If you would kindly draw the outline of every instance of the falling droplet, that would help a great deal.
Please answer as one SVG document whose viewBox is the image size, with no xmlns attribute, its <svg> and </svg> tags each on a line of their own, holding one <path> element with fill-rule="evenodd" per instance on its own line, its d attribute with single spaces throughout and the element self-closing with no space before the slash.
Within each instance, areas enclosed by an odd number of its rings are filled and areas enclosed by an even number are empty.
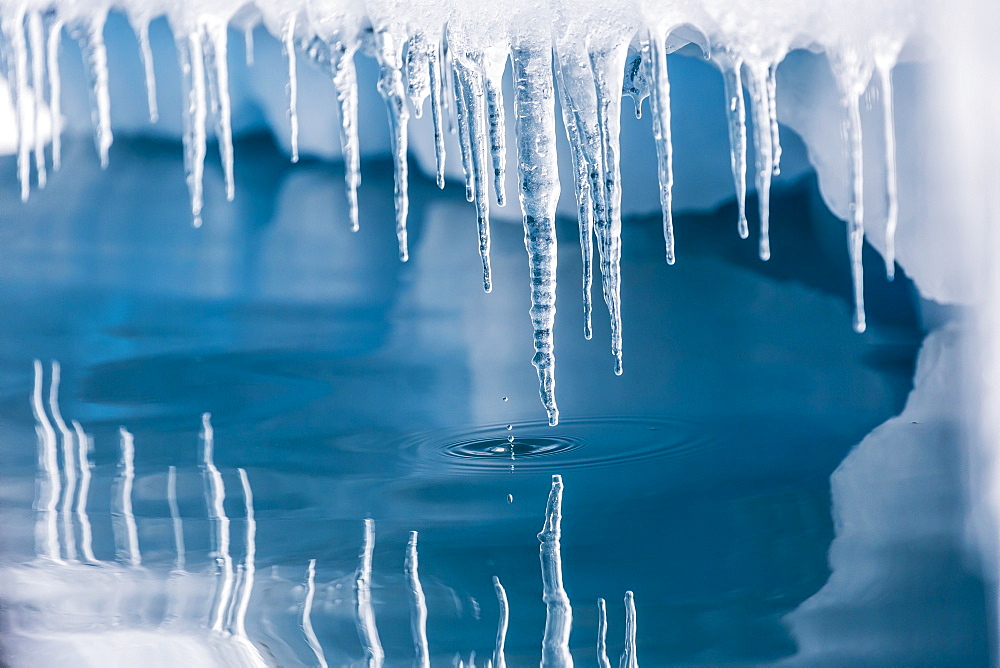
<svg viewBox="0 0 1000 668">
<path fill-rule="evenodd" d="M 507 396 L 503 396 L 502 399 L 502 401 L 506 402 L 508 401 L 508 397 Z"/>
<path fill-rule="evenodd" d="M 508 431 L 512 430 L 512 425 L 510 424 L 509 423 L 506 427 L 506 428 Z"/>
<path fill-rule="evenodd" d="M 513 498 L 514 498 L 512 494 L 508 494 L 507 496 L 507 500 L 508 504 L 511 504 L 513 502 Z"/>
</svg>

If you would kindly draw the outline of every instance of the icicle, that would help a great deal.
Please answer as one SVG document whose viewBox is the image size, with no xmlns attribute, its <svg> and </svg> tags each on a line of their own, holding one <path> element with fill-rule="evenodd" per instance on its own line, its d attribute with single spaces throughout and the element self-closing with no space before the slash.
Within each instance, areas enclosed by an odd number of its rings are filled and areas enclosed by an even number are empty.
<svg viewBox="0 0 1000 668">
<path fill-rule="evenodd" d="M 647 70 L 648 64 L 647 46 L 641 50 L 629 49 L 625 67 L 622 94 L 630 96 L 634 104 L 636 119 L 642 119 L 642 103 L 650 94 L 650 84 L 651 78 Z"/>
<path fill-rule="evenodd" d="M 407 237 L 408 193 L 407 132 L 409 113 L 405 100 L 405 91 L 402 74 L 402 52 L 403 44 L 386 29 L 376 32 L 376 55 L 380 68 L 380 77 L 378 83 L 378 89 L 385 102 L 389 119 L 390 135 L 395 168 L 394 185 L 396 220 L 396 230 L 400 260 L 404 262 L 408 260 L 408 248 Z"/>
<path fill-rule="evenodd" d="M 636 613 L 633 592 L 627 591 L 625 595 L 625 640 L 624 649 L 620 663 L 620 668 L 638 668 L 638 663 L 636 649 Z"/>
<path fill-rule="evenodd" d="M 299 158 L 298 145 L 298 125 L 297 102 L 298 93 L 297 78 L 297 57 L 294 36 L 296 21 L 294 12 L 282 29 L 282 37 L 283 49 L 287 60 L 288 70 L 288 81 L 287 88 L 289 99 L 290 138 L 291 144 L 291 162 L 297 163 Z"/>
<path fill-rule="evenodd" d="M 64 420 L 61 414 L 58 397 L 61 377 L 61 368 L 58 362 L 52 361 L 49 399 L 49 409 L 56 427 L 60 434 L 62 443 L 63 467 L 65 482 L 62 492 L 62 502 L 60 512 L 62 517 L 63 539 L 67 559 L 76 560 L 75 533 L 72 522 L 72 504 L 74 499 L 76 483 L 76 471 L 74 434 Z"/>
<path fill-rule="evenodd" d="M 308 645 L 312 651 L 320 668 L 327 668 L 328 665 L 321 645 L 316 635 L 311 622 L 311 614 L 315 592 L 315 559 L 310 559 L 307 569 L 307 576 L 305 586 L 305 592 L 301 612 L 301 626 Z"/>
<path fill-rule="evenodd" d="M 31 400 L 39 446 L 39 463 L 43 476 L 38 487 L 38 518 L 35 529 L 36 546 L 39 556 L 57 563 L 63 563 L 57 525 L 57 506 L 61 491 L 61 482 L 58 469 L 56 438 L 55 432 L 43 406 L 43 368 L 40 360 L 34 360 L 34 384 Z"/>
<path fill-rule="evenodd" d="M 349 220 L 352 231 L 358 231 L 359 227 L 358 197 L 357 193 L 361 182 L 360 161 L 360 146 L 358 134 L 358 86 L 354 61 L 355 47 L 349 48 L 341 42 L 333 47 L 338 52 L 333 60 L 334 69 L 333 82 L 337 92 L 338 108 L 341 121 L 341 144 L 344 158 Z"/>
<path fill-rule="evenodd" d="M 467 107 L 467 99 L 462 90 L 461 78 L 456 65 L 453 65 L 451 75 L 453 84 L 455 105 L 458 133 L 465 184 L 466 199 L 470 202 L 475 201 L 475 180 L 471 144 L 471 133 L 469 115 L 469 111 Z"/>
<path fill-rule="evenodd" d="M 254 64 L 254 25 L 249 25 L 245 27 L 244 32 L 245 60 L 247 67 L 252 67 Z"/>
<path fill-rule="evenodd" d="M 506 205 L 505 185 L 506 135 L 504 106 L 502 92 L 502 77 L 509 55 L 507 50 L 496 49 L 486 53 L 484 65 L 484 80 L 491 155 L 494 174 L 494 188 L 497 205 L 502 207 Z"/>
<path fill-rule="evenodd" d="M 58 58 L 59 48 L 61 41 L 63 22 L 57 18 L 52 18 L 47 27 L 47 65 L 49 89 L 49 106 L 52 136 L 51 140 L 52 152 L 53 171 L 59 171 L 61 164 L 61 133 L 62 129 L 61 106 L 61 81 Z"/>
<path fill-rule="evenodd" d="M 141 565 L 141 555 L 139 549 L 136 522 L 132 505 L 132 492 L 134 480 L 134 440 L 132 434 L 123 428 L 119 429 L 120 438 L 121 458 L 119 465 L 118 492 L 116 499 L 115 508 L 112 513 L 115 531 L 116 552 L 118 557 L 132 567 L 137 567 Z"/>
<path fill-rule="evenodd" d="M 224 621 L 233 589 L 233 566 L 230 550 L 230 521 L 224 509 L 225 489 L 222 477 L 214 462 L 214 432 L 210 420 L 210 416 L 207 412 L 202 419 L 203 426 L 202 433 L 203 450 L 202 455 L 202 469 L 206 484 L 206 498 L 209 518 L 213 535 L 212 552 L 219 570 L 220 581 L 217 586 L 210 615 L 212 631 L 223 632 Z"/>
<path fill-rule="evenodd" d="M 597 602 L 598 606 L 598 635 L 596 651 L 599 668 L 612 668 L 607 653 L 606 637 L 607 635 L 607 624 L 606 603 L 603 598 L 599 598 Z"/>
<path fill-rule="evenodd" d="M 155 71 L 152 51 L 149 39 L 149 22 L 146 18 L 138 25 L 137 35 L 140 51 L 140 56 L 144 71 L 147 100 L 150 122 L 154 123 L 158 122 L 159 117 L 157 101 Z"/>
<path fill-rule="evenodd" d="M 621 97 L 619 93 L 623 78 L 623 65 L 627 52 L 627 44 L 620 43 L 590 51 L 590 58 L 593 71 L 597 96 L 597 118 L 601 134 L 603 163 L 603 185 L 606 210 L 604 217 L 596 217 L 595 224 L 600 248 L 602 276 L 606 277 L 604 284 L 604 296 L 609 308 L 612 332 L 612 353 L 615 358 L 615 374 L 622 374 L 622 347 L 620 291 L 621 223 L 621 190 L 619 144 Z"/>
<path fill-rule="evenodd" d="M 46 186 L 46 165 L 44 147 L 45 142 L 41 132 L 41 118 L 44 102 L 43 96 L 46 60 L 45 36 L 42 19 L 39 12 L 35 11 L 30 13 L 28 17 L 29 39 L 31 51 L 32 77 L 32 82 L 34 105 L 33 117 L 34 135 L 34 153 L 37 183 L 41 190 Z"/>
<path fill-rule="evenodd" d="M 672 214 L 672 191 L 673 183 L 670 90 L 667 66 L 667 59 L 664 44 L 665 35 L 656 34 L 651 31 L 645 47 L 648 52 L 643 59 L 647 64 L 654 138 L 656 143 L 660 197 L 663 219 L 663 228 L 666 263 L 673 264 L 675 260 L 673 223 Z"/>
<path fill-rule="evenodd" d="M 411 627 L 416 658 L 414 664 L 423 668 L 430 668 L 430 663 L 427 634 L 427 611 L 426 600 L 419 577 L 417 543 L 418 535 L 416 531 L 411 531 L 409 537 L 404 565 L 404 569 L 408 586 L 410 599 Z"/>
<path fill-rule="evenodd" d="M 175 561 L 174 572 L 181 573 L 185 571 L 185 547 L 182 521 L 180 516 L 177 498 L 176 485 L 176 467 L 171 465 L 168 469 L 167 490 L 167 496 L 168 506 L 171 517 L 174 539 L 176 556 Z"/>
<path fill-rule="evenodd" d="M 777 176 L 780 172 L 780 160 L 782 152 L 780 143 L 779 130 L 776 101 L 776 70 L 779 63 L 775 62 L 768 67 L 766 81 L 768 104 L 769 123 L 773 156 L 773 174 Z"/>
<path fill-rule="evenodd" d="M 355 583 L 357 627 L 361 643 L 366 655 L 368 665 L 378 668 L 382 666 L 384 659 L 384 652 L 380 641 L 371 600 L 371 583 L 372 561 L 374 546 L 374 520 L 369 518 L 364 520 L 364 536 Z"/>
<path fill-rule="evenodd" d="M 483 267 L 483 283 L 485 292 L 491 292 L 489 197 L 487 193 L 487 166 L 488 142 L 485 97 L 483 77 L 479 67 L 460 65 L 456 71 L 456 80 L 460 87 L 461 96 L 460 107 L 465 111 L 472 171 L 472 181 L 477 212 L 477 223 L 479 235 L 479 250 Z"/>
<path fill-rule="evenodd" d="M 436 175 L 436 182 L 439 188 L 443 189 L 445 185 L 445 160 L 446 156 L 444 138 L 444 132 L 443 105 L 446 100 L 442 86 L 442 64 L 441 47 L 440 42 L 430 50 L 429 68 L 430 84 L 431 107 L 435 141 Z"/>
<path fill-rule="evenodd" d="M 563 485 L 561 475 L 553 475 L 551 488 L 547 503 L 545 521 L 542 530 L 538 535 L 540 543 L 540 557 L 543 585 L 543 600 L 546 606 L 546 621 L 543 638 L 541 666 L 573 667 L 573 659 L 569 649 L 569 640 L 572 623 L 572 609 L 563 585 L 561 554 L 561 512 Z"/>
<path fill-rule="evenodd" d="M 191 208 L 194 227 L 200 227 L 203 202 L 203 178 L 206 149 L 206 88 L 202 36 L 199 30 L 195 29 L 176 40 L 182 75 L 185 101 L 183 108 L 184 133 L 183 138 L 185 177 L 191 197 Z"/>
<path fill-rule="evenodd" d="M 886 201 L 887 213 L 885 233 L 886 241 L 885 259 L 887 278 L 891 281 L 894 277 L 895 255 L 895 235 L 898 217 L 898 208 L 896 162 L 892 75 L 892 61 L 876 57 L 875 66 L 878 77 L 883 110 L 886 174 Z"/>
<path fill-rule="evenodd" d="M 549 425 L 558 424 L 558 410 L 555 397 L 555 365 L 553 333 L 554 324 L 557 258 L 557 242 L 555 228 L 555 212 L 560 190 L 556 160 L 552 66 L 552 50 L 549 40 L 536 39 L 519 41 L 513 45 L 512 56 L 514 79 L 519 191 L 530 271 L 531 303 L 530 313 L 534 332 L 534 365 L 538 372 L 541 401 L 547 412 Z"/>
<path fill-rule="evenodd" d="M 108 74 L 107 55 L 103 35 L 104 26 L 107 16 L 106 12 L 97 12 L 91 19 L 84 31 L 81 41 L 89 83 L 91 87 L 93 108 L 92 114 L 95 131 L 95 141 L 102 169 L 107 169 L 109 157 L 108 153 L 113 140 L 110 117 L 110 99 L 108 85 Z"/>
<path fill-rule="evenodd" d="M 206 68 L 210 85 L 212 110 L 216 123 L 216 133 L 224 175 L 227 200 L 232 201 L 235 193 L 234 176 L 234 162 L 231 117 L 231 105 L 229 89 L 227 48 L 228 27 L 225 23 L 206 27 Z"/>
<path fill-rule="evenodd" d="M 78 447 L 77 461 L 79 466 L 80 478 L 75 510 L 81 533 L 80 547 L 84 560 L 88 563 L 94 564 L 98 563 L 92 549 L 92 531 L 87 506 L 91 476 L 90 468 L 89 453 L 90 440 L 79 423 L 73 420 L 73 426 Z"/>
<path fill-rule="evenodd" d="M 860 100 L 858 96 L 849 95 L 842 98 L 845 114 L 844 126 L 849 157 L 849 205 L 848 238 L 854 301 L 854 330 L 859 333 L 864 332 L 866 328 L 864 306 L 863 272 L 862 255 L 864 236 L 863 181 L 863 167 L 862 136 L 860 114 Z"/>
<path fill-rule="evenodd" d="M 22 201 L 27 201 L 30 191 L 30 151 L 29 138 L 38 132 L 29 132 L 29 128 L 33 130 L 34 114 L 29 107 L 28 60 L 28 48 L 25 35 L 23 8 L 15 11 L 13 17 L 6 19 L 3 26 L 4 37 L 8 45 L 8 79 L 14 83 L 11 87 L 17 127 L 17 169 Z"/>
<path fill-rule="evenodd" d="M 770 123 L 770 107 L 767 91 L 767 78 L 768 68 L 764 63 L 746 63 L 747 71 L 747 81 L 751 96 L 751 111 L 753 119 L 756 156 L 755 173 L 755 181 L 759 203 L 760 225 L 759 254 L 761 259 L 767 261 L 770 257 L 769 232 L 769 203 L 771 179 L 773 174 L 773 153 Z"/>
<path fill-rule="evenodd" d="M 588 163 L 583 148 L 583 139 L 563 72 L 563 64 L 561 58 L 555 69 L 558 89 L 560 93 L 560 105 L 568 142 L 570 146 L 575 175 L 575 193 L 578 210 L 578 224 L 582 261 L 582 286 L 584 317 L 584 337 L 589 341 L 592 337 L 592 275 L 593 253 L 593 210 Z"/>
<path fill-rule="evenodd" d="M 745 239 L 750 235 L 746 215 L 746 157 L 747 149 L 746 126 L 746 116 L 742 77 L 743 59 L 724 51 L 715 53 L 713 57 L 723 74 L 727 104 L 727 116 L 728 122 L 732 171 L 738 208 L 738 234 Z"/>
<path fill-rule="evenodd" d="M 509 608 L 508 601 L 505 590 L 497 576 L 493 576 L 493 581 L 495 592 L 498 600 L 499 614 L 495 646 L 491 664 L 496 668 L 506 668 L 505 651 L 505 644 L 509 621 Z"/>
<path fill-rule="evenodd" d="M 431 48 L 424 32 L 417 32 L 409 41 L 406 60 L 406 67 L 407 93 L 414 110 L 415 118 L 422 118 L 424 102 L 430 93 L 430 70 L 429 65 Z"/>
<path fill-rule="evenodd" d="M 256 538 L 256 523 L 253 502 L 253 496 L 246 470 L 239 467 L 238 471 L 240 478 L 244 499 L 246 528 L 245 533 L 245 554 L 243 566 L 243 578 L 237 600 L 232 628 L 234 635 L 246 638 L 245 620 L 253 588 L 255 572 Z"/>
</svg>

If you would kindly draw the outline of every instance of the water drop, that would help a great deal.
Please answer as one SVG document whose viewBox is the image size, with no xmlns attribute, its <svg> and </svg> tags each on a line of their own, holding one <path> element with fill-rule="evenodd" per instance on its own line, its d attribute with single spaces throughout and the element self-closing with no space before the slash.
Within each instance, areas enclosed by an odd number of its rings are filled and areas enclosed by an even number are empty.
<svg viewBox="0 0 1000 668">
<path fill-rule="evenodd" d="M 511 504 L 513 501 L 513 496 L 512 494 L 508 494 L 507 496 L 507 500 L 508 504 Z"/>
<path fill-rule="evenodd" d="M 504 396 L 502 397 L 502 401 L 506 402 L 508 401 L 508 397 Z"/>
<path fill-rule="evenodd" d="M 512 430 L 512 425 L 510 424 L 509 423 L 506 427 L 506 428 L 508 431 Z"/>
</svg>

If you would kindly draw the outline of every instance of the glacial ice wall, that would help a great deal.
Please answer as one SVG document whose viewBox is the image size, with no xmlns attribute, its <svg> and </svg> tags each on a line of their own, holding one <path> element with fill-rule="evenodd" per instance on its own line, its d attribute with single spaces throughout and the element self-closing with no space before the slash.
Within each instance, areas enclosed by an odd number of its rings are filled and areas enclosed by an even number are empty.
<svg viewBox="0 0 1000 668">
<path fill-rule="evenodd" d="M 594 263 L 600 268 L 600 290 L 610 315 L 615 372 L 623 371 L 620 287 L 621 224 L 623 212 L 622 96 L 628 95 L 649 109 L 657 196 L 662 213 L 665 261 L 673 263 L 679 249 L 674 249 L 674 137 L 692 121 L 674 119 L 667 54 L 682 48 L 703 56 L 721 71 L 725 93 L 721 99 L 728 121 L 731 179 L 740 209 L 734 231 L 747 238 L 755 221 L 761 260 L 769 258 L 769 190 L 784 161 L 779 118 L 803 135 L 829 205 L 847 221 L 857 332 L 865 329 L 861 247 L 871 229 L 891 276 L 896 258 L 895 232 L 900 219 L 899 174 L 909 179 L 918 159 L 899 162 L 895 138 L 893 69 L 905 46 L 926 41 L 930 4 L 903 0 L 818 2 L 779 0 L 736 3 L 719 0 L 644 0 L 618 3 L 511 0 L 489 3 L 328 0 L 212 0 L 208 2 L 4 0 L 0 5 L 6 74 L 17 131 L 14 139 L 23 198 L 60 165 L 61 131 L 80 119 L 62 119 L 63 34 L 79 41 L 96 145 L 102 165 L 108 161 L 113 138 L 107 31 L 112 11 L 126 16 L 134 34 L 146 91 L 130 91 L 131 100 L 144 99 L 150 123 L 160 119 L 166 81 L 157 82 L 156 18 L 166 18 L 179 64 L 180 128 L 193 222 L 201 224 L 204 167 L 211 134 L 215 137 L 224 172 L 226 197 L 235 198 L 234 106 L 243 100 L 232 95 L 275 73 L 272 68 L 244 74 L 233 69 L 231 35 L 245 33 L 245 58 L 253 57 L 253 29 L 260 24 L 281 48 L 285 94 L 279 114 L 264 104 L 257 122 L 286 127 L 291 160 L 300 154 L 300 98 L 314 93 L 299 84 L 299 61 L 310 61 L 330 80 L 324 113 L 337 132 L 353 226 L 364 220 L 356 205 L 363 146 L 358 129 L 371 116 L 371 97 L 360 92 L 358 69 L 373 59 L 389 129 L 385 142 L 395 167 L 395 228 L 401 260 L 407 259 L 408 154 L 411 143 L 420 144 L 417 156 L 443 186 L 446 176 L 460 174 L 475 210 L 485 290 L 490 291 L 490 219 L 517 192 L 528 250 L 535 352 L 542 401 L 553 424 L 557 422 L 553 341 L 556 259 L 555 218 L 564 184 L 578 219 L 584 274 L 581 280 L 588 338 Z M 917 219 L 901 260 L 927 297 L 958 302 L 970 294 L 958 273 L 941 271 L 940 249 L 928 243 L 909 243 L 926 232 L 927 217 L 907 210 L 905 225 Z M 745 204 L 748 181 L 757 192 L 758 210 L 748 215 Z M 879 145 L 869 139 L 872 113 L 877 114 Z M 568 145 L 561 171 L 557 147 L 564 134 Z M 411 142 L 409 127 L 421 123 L 421 139 Z M 864 103 L 873 90 L 880 100 L 869 111 Z M 825 53 L 825 59 L 810 59 L 803 50 Z"/>
</svg>

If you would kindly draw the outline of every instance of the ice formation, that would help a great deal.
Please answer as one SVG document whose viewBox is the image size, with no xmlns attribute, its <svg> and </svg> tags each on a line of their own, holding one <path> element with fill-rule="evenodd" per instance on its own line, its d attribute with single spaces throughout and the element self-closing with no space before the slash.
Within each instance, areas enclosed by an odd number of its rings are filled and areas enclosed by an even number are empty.
<svg viewBox="0 0 1000 668">
<path fill-rule="evenodd" d="M 303 54 L 329 76 L 335 89 L 351 225 L 359 225 L 357 193 L 360 182 L 359 89 L 354 58 L 359 53 L 373 57 L 379 68 L 377 89 L 385 103 L 395 175 L 395 227 L 401 260 L 408 258 L 407 211 L 408 127 L 428 106 L 433 123 L 436 180 L 443 187 L 446 174 L 445 133 L 457 133 L 466 194 L 475 207 L 485 290 L 490 291 L 490 200 L 504 207 L 509 125 L 513 126 L 518 192 L 528 254 L 535 355 L 541 398 L 551 424 L 556 423 L 554 335 L 557 253 L 555 219 L 560 188 L 556 149 L 557 133 L 566 131 L 573 166 L 572 183 L 578 215 L 586 337 L 590 338 L 593 253 L 596 244 L 603 297 L 609 313 L 615 373 L 622 373 L 621 258 L 622 193 L 621 100 L 624 93 L 633 98 L 637 115 L 648 96 L 655 145 L 666 262 L 674 263 L 671 89 L 666 54 L 681 48 L 699 50 L 721 70 L 725 85 L 733 180 L 739 207 L 737 232 L 749 236 L 745 204 L 748 163 L 759 202 L 759 255 L 769 259 L 769 189 L 781 163 L 777 69 L 788 53 L 801 47 L 826 52 L 836 84 L 849 169 L 847 223 L 857 332 L 865 329 L 861 251 L 867 224 L 884 226 L 886 267 L 891 278 L 895 259 L 894 238 L 898 216 L 891 72 L 906 42 L 923 31 L 929 10 L 914 0 L 803 2 L 799 0 L 629 0 L 625 2 L 502 0 L 485 4 L 440 0 L 402 3 L 397 0 L 218 0 L 170 2 L 155 0 L 2 0 L 0 10 L 6 71 L 17 130 L 16 151 L 22 198 L 28 197 L 32 180 L 44 188 L 48 168 L 59 170 L 62 121 L 59 49 L 63 30 L 80 41 L 89 86 L 96 146 L 102 164 L 107 164 L 112 140 L 108 64 L 103 28 L 111 11 L 123 12 L 135 32 L 145 79 L 149 119 L 160 117 L 149 23 L 164 15 L 172 30 L 182 75 L 183 147 L 193 221 L 201 225 L 204 168 L 210 127 L 217 140 L 229 200 L 235 193 L 232 109 L 227 51 L 230 28 L 245 34 L 248 64 L 253 56 L 252 28 L 260 24 L 280 42 L 287 65 L 287 110 L 291 160 L 299 159 L 299 136 L 297 59 Z M 872 82 L 879 90 L 883 113 L 886 216 L 866 221 L 860 105 Z M 502 81 L 509 62 L 513 77 L 513 119 L 506 116 Z M 53 119 L 48 157 L 45 148 L 49 116 Z M 749 157 L 747 102 L 754 153 Z M 563 129 L 556 127 L 558 105 Z"/>
</svg>

